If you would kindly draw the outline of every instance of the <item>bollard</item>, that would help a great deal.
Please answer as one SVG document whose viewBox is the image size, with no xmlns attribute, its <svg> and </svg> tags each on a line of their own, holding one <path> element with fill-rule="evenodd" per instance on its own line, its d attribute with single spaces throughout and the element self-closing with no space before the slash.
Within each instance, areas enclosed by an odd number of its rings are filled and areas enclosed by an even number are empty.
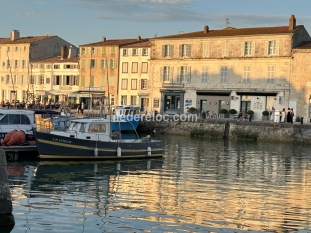
<svg viewBox="0 0 311 233">
<path fill-rule="evenodd" d="M 8 180 L 7 167 L 5 151 L 1 148 L 0 149 L 0 227 L 14 227 L 15 223 L 14 217 L 12 213 L 12 203 L 10 190 Z"/>
<path fill-rule="evenodd" d="M 299 123 L 303 124 L 303 117 L 301 117 L 301 122 Z"/>
</svg>

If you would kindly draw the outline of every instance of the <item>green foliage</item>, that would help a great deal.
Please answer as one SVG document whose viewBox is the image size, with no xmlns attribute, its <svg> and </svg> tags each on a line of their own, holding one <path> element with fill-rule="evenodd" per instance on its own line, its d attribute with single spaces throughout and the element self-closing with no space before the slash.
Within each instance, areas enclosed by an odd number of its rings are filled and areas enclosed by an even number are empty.
<svg viewBox="0 0 311 233">
<path fill-rule="evenodd" d="M 226 109 L 221 109 L 220 112 L 222 114 L 227 114 L 228 112 L 228 110 Z"/>
<path fill-rule="evenodd" d="M 229 112 L 231 114 L 236 114 L 238 112 L 234 109 L 230 109 Z"/>
<path fill-rule="evenodd" d="M 247 113 L 249 115 L 254 115 L 254 111 L 252 110 L 248 110 Z"/>
<path fill-rule="evenodd" d="M 196 112 L 196 108 L 192 107 L 191 106 L 188 110 L 188 113 L 195 113 Z"/>
<path fill-rule="evenodd" d="M 297 116 L 295 121 L 297 122 L 301 122 L 301 118 L 298 116 Z"/>
<path fill-rule="evenodd" d="M 270 112 L 266 110 L 262 112 L 263 117 L 264 116 L 266 116 L 270 115 Z"/>
</svg>

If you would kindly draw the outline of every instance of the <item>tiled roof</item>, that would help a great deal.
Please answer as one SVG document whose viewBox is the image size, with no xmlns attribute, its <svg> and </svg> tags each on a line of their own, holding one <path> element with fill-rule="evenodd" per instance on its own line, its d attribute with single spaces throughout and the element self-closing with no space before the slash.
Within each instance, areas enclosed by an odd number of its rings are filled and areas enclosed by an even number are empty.
<svg viewBox="0 0 311 233">
<path fill-rule="evenodd" d="M 294 30 L 289 30 L 289 26 L 264 27 L 250 28 L 233 28 L 229 27 L 221 30 L 210 30 L 205 33 L 204 30 L 200 31 L 187 33 L 172 35 L 160 37 L 152 38 L 153 39 L 169 39 L 190 38 L 211 37 L 216 37 L 237 36 L 255 35 L 274 34 L 282 34 L 291 33 L 299 29 L 303 28 L 303 26 L 301 25 L 297 25 Z"/>
<path fill-rule="evenodd" d="M 141 40 L 125 45 L 120 46 L 120 47 L 125 48 L 135 48 L 150 47 L 151 45 L 150 41 L 148 40 L 150 39 L 141 39 Z"/>
<path fill-rule="evenodd" d="M 293 49 L 311 49 L 311 42 L 309 41 L 304 41 L 306 42 L 302 42 L 301 45 Z"/>
<path fill-rule="evenodd" d="M 119 46 L 124 45 L 135 42 L 138 40 L 136 39 L 111 39 L 113 40 L 108 40 L 104 41 L 96 42 L 88 44 L 81 45 L 78 47 L 83 47 L 100 46 Z"/>
<path fill-rule="evenodd" d="M 19 37 L 21 38 L 13 41 L 9 38 L 0 38 L 0 44 L 19 44 L 30 43 L 38 41 L 43 40 L 54 37 L 56 36 L 30 36 L 28 37 Z"/>
<path fill-rule="evenodd" d="M 32 63 L 78 63 L 79 61 L 79 57 L 69 58 L 67 58 L 61 59 L 61 56 L 55 56 L 57 57 L 52 57 L 40 60 L 38 60 Z"/>
</svg>

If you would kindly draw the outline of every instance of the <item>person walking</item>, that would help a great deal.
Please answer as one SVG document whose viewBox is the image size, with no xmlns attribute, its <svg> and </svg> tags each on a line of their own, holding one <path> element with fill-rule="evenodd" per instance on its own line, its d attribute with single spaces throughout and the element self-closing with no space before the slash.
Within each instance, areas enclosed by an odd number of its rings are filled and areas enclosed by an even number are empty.
<svg viewBox="0 0 311 233">
<path fill-rule="evenodd" d="M 78 114 L 80 113 L 81 109 L 81 103 L 80 103 L 77 108 Z"/>
<path fill-rule="evenodd" d="M 289 107 L 286 114 L 286 121 L 287 123 L 291 123 L 291 118 L 292 120 L 291 114 L 291 110 Z"/>
<path fill-rule="evenodd" d="M 270 112 L 270 119 L 273 123 L 275 116 L 275 109 L 273 106 Z"/>
<path fill-rule="evenodd" d="M 80 111 L 81 109 L 81 113 L 83 116 L 84 108 L 84 102 L 81 102 L 81 107 Z"/>
<path fill-rule="evenodd" d="M 291 109 L 291 119 L 290 123 L 293 124 L 294 112 L 292 107 Z"/>
</svg>

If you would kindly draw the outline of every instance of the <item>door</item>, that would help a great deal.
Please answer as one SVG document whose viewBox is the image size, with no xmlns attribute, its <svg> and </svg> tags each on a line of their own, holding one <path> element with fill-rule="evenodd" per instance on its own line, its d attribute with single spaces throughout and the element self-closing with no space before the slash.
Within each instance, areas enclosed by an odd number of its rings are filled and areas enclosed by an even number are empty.
<svg viewBox="0 0 311 233">
<path fill-rule="evenodd" d="M 207 100 L 201 100 L 200 103 L 200 110 L 201 114 L 202 112 L 206 112 L 207 110 Z"/>
<path fill-rule="evenodd" d="M 143 112 L 144 110 L 144 112 L 148 110 L 149 99 L 147 98 L 141 98 L 141 111 Z"/>
</svg>

